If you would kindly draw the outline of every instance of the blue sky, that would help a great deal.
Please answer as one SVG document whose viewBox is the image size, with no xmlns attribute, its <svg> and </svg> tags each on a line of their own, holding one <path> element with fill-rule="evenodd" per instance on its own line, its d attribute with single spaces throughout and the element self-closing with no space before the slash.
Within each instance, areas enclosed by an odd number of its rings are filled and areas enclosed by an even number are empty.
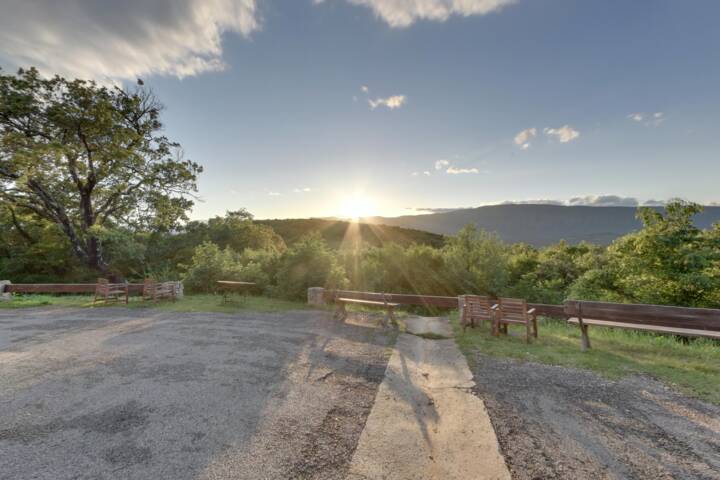
<svg viewBox="0 0 720 480">
<path fill-rule="evenodd" d="M 585 0 L 185 0 L 129 1 L 121 8 L 96 0 L 67 0 L 61 8 L 49 1 L 1 0 L 0 5 L 0 66 L 37 65 L 45 72 L 126 82 L 141 76 L 167 106 L 164 118 L 168 135 L 182 144 L 186 155 L 206 167 L 199 181 L 201 198 L 192 215 L 200 219 L 244 206 L 259 217 L 338 216 L 354 208 L 363 214 L 400 215 L 426 208 L 451 208 L 509 201 L 548 200 L 583 204 L 641 202 L 681 197 L 704 203 L 719 202 L 720 50 L 720 1 Z"/>
</svg>

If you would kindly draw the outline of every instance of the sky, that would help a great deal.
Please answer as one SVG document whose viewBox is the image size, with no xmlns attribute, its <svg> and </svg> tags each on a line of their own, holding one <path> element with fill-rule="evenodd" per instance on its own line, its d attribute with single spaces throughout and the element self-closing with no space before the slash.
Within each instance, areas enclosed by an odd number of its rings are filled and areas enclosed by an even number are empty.
<svg viewBox="0 0 720 480">
<path fill-rule="evenodd" d="M 706 204 L 720 201 L 720 27 L 720 2 L 713 0 L 134 0 L 119 2 L 96 0 L 0 0 L 0 65 L 5 71 L 35 65 L 44 73 L 131 84 L 141 77 L 167 107 L 163 113 L 166 135 L 182 144 L 185 156 L 205 166 L 199 180 L 199 197 L 191 217 L 201 219 L 244 207 L 260 218 L 373 215 L 391 216 L 506 202 L 547 202 L 563 204 L 633 205 L 679 197 Z"/>
</svg>

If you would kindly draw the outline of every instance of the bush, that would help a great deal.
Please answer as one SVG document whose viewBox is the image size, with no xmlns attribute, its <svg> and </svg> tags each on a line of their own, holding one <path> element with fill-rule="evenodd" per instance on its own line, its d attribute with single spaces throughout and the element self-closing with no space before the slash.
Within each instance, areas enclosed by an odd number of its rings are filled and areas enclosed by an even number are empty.
<svg viewBox="0 0 720 480">
<path fill-rule="evenodd" d="M 229 248 L 222 250 L 215 244 L 211 242 L 204 242 L 196 248 L 193 255 L 191 264 L 187 267 L 187 272 L 184 279 L 184 286 L 191 292 L 210 292 L 215 291 L 218 280 L 236 280 L 241 278 L 242 265 L 240 263 L 237 253 Z"/>
<path fill-rule="evenodd" d="M 344 269 L 339 263 L 333 251 L 331 251 L 318 233 L 312 233 L 302 238 L 282 255 L 277 276 L 277 287 L 275 293 L 283 298 L 292 299 L 302 299 L 306 298 L 308 287 L 323 286 L 331 289 L 346 288 L 348 284 Z"/>
</svg>

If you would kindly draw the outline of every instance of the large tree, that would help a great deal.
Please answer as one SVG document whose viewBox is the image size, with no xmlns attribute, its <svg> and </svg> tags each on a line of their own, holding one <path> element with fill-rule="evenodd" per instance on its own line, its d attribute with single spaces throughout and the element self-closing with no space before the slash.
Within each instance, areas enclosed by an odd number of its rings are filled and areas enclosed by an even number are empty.
<svg viewBox="0 0 720 480">
<path fill-rule="evenodd" d="M 141 80 L 133 90 L 97 84 L 93 81 L 65 79 L 59 76 L 45 78 L 35 69 L 17 71 L 17 75 L 0 74 L 0 200 L 19 212 L 27 212 L 56 224 L 67 238 L 76 256 L 89 267 L 106 273 L 107 267 L 98 230 L 114 227 L 148 228 L 170 228 L 185 216 L 192 203 L 192 195 L 196 190 L 196 177 L 203 169 L 197 164 L 183 158 L 180 146 L 163 135 L 160 117 L 162 106 L 150 90 L 143 86 Z"/>
</svg>

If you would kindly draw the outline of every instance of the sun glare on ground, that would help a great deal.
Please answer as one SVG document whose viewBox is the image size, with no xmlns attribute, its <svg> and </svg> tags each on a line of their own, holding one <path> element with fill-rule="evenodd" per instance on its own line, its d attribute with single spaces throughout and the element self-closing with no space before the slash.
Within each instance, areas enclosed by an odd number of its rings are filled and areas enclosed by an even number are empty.
<svg viewBox="0 0 720 480">
<path fill-rule="evenodd" d="M 354 221 L 358 221 L 359 218 L 366 217 L 374 215 L 376 210 L 375 203 L 372 199 L 360 194 L 356 194 L 344 198 L 341 205 L 341 215 Z"/>
</svg>

